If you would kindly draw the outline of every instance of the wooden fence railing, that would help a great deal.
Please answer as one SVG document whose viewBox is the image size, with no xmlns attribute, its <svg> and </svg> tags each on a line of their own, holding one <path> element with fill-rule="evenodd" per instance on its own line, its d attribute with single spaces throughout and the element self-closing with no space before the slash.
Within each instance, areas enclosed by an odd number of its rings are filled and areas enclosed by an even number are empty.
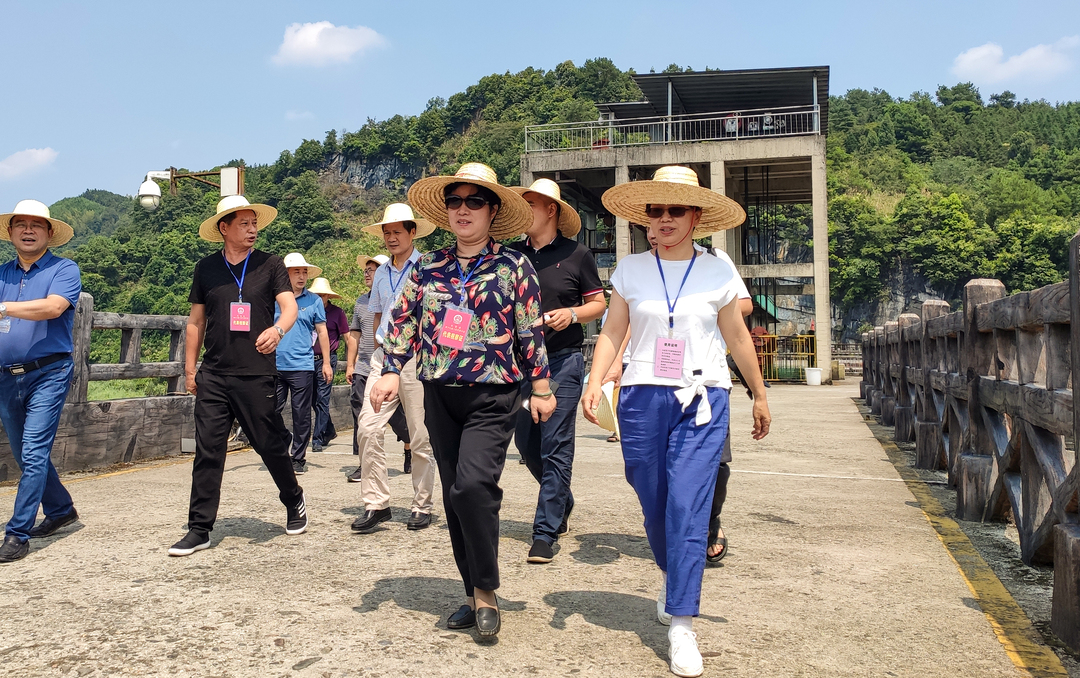
<svg viewBox="0 0 1080 678">
<path fill-rule="evenodd" d="M 952 312 L 945 301 L 925 301 L 920 315 L 908 314 L 862 335 L 864 374 L 860 393 L 884 425 L 893 427 L 895 440 L 916 443 L 916 467 L 945 470 L 957 493 L 957 512 L 959 519 L 984 522 L 1005 519 L 1010 513 L 1018 529 L 1023 562 L 1054 565 L 1054 584 L 1051 629 L 1073 649 L 1080 649 L 1080 466 L 1077 462 L 1076 440 L 1080 427 L 1080 408 L 1073 408 L 1073 387 L 1080 379 L 1080 338 L 1080 300 L 1077 261 L 1080 234 L 1071 243 L 1071 280 L 1032 291 L 1006 296 L 1004 285 L 997 280 L 972 280 L 964 289 L 961 311 Z"/>
</svg>

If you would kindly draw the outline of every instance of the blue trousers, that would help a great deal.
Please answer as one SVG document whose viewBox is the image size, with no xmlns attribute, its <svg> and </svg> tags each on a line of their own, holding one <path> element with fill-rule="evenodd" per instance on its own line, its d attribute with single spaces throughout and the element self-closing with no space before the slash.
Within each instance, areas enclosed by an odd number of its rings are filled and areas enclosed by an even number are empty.
<svg viewBox="0 0 1080 678">
<path fill-rule="evenodd" d="M 13 516 L 6 526 L 6 535 L 14 536 L 24 542 L 30 539 L 29 532 L 34 526 L 40 505 L 47 517 L 61 517 L 73 509 L 72 498 L 61 482 L 51 459 L 51 453 L 62 410 L 73 375 L 73 361 L 69 358 L 20 375 L 0 374 L 0 417 L 11 447 L 14 458 L 21 471 L 15 502 Z"/>
<path fill-rule="evenodd" d="M 540 483 L 540 487 L 533 527 L 533 538 L 552 544 L 557 540 L 557 532 L 568 510 L 572 509 L 574 502 L 570 487 L 575 450 L 575 440 L 577 405 L 581 397 L 584 368 L 584 358 L 580 350 L 549 356 L 551 380 L 558 384 L 555 410 L 547 422 L 534 423 L 530 411 L 524 409 L 519 410 L 515 435 L 515 443 L 533 477 Z M 530 382 L 524 382 L 522 398 L 529 397 L 532 387 Z"/>
<path fill-rule="evenodd" d="M 315 397 L 313 401 L 313 408 L 315 412 L 314 430 L 312 436 L 312 443 L 325 446 L 337 436 L 336 428 L 330 416 L 330 400 L 333 386 L 333 382 L 328 384 L 323 380 L 322 369 L 323 357 L 316 354 L 314 375 L 315 387 Z M 338 358 L 337 353 L 331 353 L 331 369 L 336 373 Z"/>
<path fill-rule="evenodd" d="M 698 616 L 711 504 L 729 419 L 728 390 L 708 387 L 707 393 L 712 410 L 712 420 L 699 428 L 694 423 L 700 396 L 683 412 L 671 386 L 636 385 L 622 387 L 617 405 L 626 478 L 637 494 L 642 508 L 646 533 L 657 564 L 667 575 L 666 613 L 677 616 Z"/>
</svg>

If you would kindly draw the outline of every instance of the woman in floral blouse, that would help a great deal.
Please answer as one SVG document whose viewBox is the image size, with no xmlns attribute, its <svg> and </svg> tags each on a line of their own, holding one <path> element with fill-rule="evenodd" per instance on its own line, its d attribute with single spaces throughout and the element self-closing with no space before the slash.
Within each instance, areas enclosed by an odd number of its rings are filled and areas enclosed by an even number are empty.
<svg viewBox="0 0 1080 678">
<path fill-rule="evenodd" d="M 534 421 L 546 421 L 555 409 L 544 342 L 538 276 L 526 257 L 495 242 L 522 234 L 533 221 L 529 205 L 513 191 L 499 185 L 493 169 L 479 163 L 467 163 L 454 175 L 419 180 L 409 191 L 409 201 L 423 216 L 456 234 L 456 245 L 422 255 L 403 291 L 384 341 L 385 363 L 382 376 L 372 389 L 371 400 L 375 411 L 397 392 L 400 370 L 415 355 L 425 391 L 425 420 L 442 481 L 444 508 L 456 562 L 465 587 L 467 603 L 448 618 L 449 629 L 477 628 L 480 636 L 497 635 L 501 624 L 495 591 L 499 586 L 498 561 L 499 519 L 502 491 L 498 484 L 514 429 L 521 382 L 527 379 L 533 385 L 529 404 Z"/>
</svg>

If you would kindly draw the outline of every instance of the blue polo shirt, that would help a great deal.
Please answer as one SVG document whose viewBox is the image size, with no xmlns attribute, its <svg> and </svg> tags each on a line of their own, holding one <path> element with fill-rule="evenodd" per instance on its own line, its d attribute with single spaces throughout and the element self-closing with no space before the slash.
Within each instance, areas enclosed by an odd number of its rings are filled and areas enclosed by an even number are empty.
<svg viewBox="0 0 1080 678">
<path fill-rule="evenodd" d="M 313 346 L 315 335 L 315 325 L 327 323 L 322 298 L 306 289 L 296 300 L 298 307 L 298 317 L 293 326 L 282 338 L 276 350 L 276 366 L 279 371 L 314 371 L 314 355 Z M 275 302 L 275 323 L 280 316 L 280 307 Z"/>
<path fill-rule="evenodd" d="M 58 257 L 46 250 L 45 254 L 26 271 L 19 266 L 17 258 L 0 266 L 0 302 L 29 301 L 44 299 L 50 295 L 60 295 L 71 304 L 57 319 L 37 321 L 14 318 L 10 318 L 11 325 L 9 333 L 0 334 L 0 365 L 5 366 L 33 361 L 57 353 L 71 353 L 73 349 L 72 332 L 76 306 L 82 289 L 80 271 L 77 264 L 69 259 Z"/>
</svg>

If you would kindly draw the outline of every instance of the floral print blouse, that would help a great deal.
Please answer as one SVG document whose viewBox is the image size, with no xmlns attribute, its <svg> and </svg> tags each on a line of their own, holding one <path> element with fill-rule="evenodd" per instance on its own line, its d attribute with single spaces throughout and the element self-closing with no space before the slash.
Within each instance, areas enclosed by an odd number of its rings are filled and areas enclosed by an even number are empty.
<svg viewBox="0 0 1080 678">
<path fill-rule="evenodd" d="M 415 354 L 418 358 L 418 376 L 423 381 L 456 384 L 507 384 L 549 378 L 549 366 L 543 338 L 540 288 L 537 273 L 523 254 L 496 244 L 491 240 L 480 253 L 461 268 L 456 257 L 456 245 L 424 254 L 417 263 L 392 312 L 392 320 L 383 342 L 385 356 L 383 373 L 399 373 Z M 461 306 L 474 314 L 460 350 L 437 343 L 447 306 Z M 461 277 L 466 278 L 464 303 L 460 297 Z"/>
</svg>

